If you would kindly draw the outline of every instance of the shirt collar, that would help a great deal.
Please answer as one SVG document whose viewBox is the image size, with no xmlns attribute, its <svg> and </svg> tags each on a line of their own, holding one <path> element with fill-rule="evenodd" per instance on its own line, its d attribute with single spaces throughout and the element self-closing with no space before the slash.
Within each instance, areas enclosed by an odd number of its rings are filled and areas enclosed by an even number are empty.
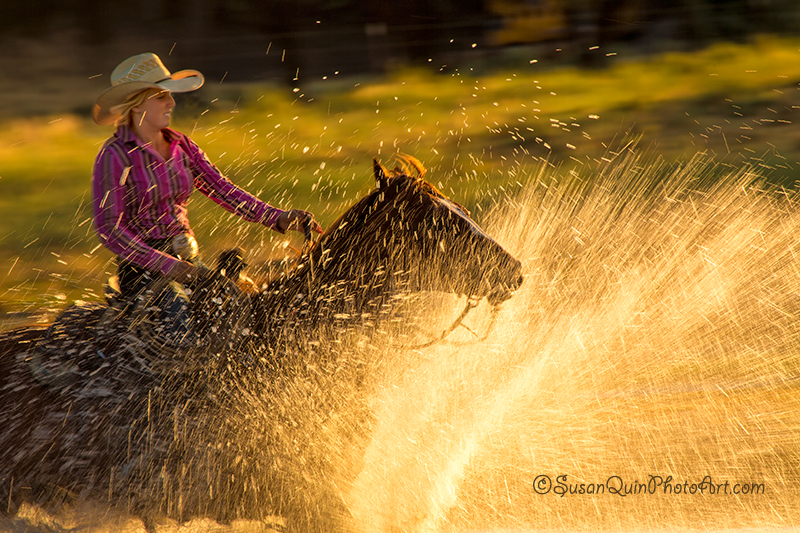
<svg viewBox="0 0 800 533">
<path fill-rule="evenodd" d="M 123 143 L 127 145 L 131 148 L 135 148 L 137 146 L 142 146 L 141 142 L 130 127 L 126 124 L 123 124 L 117 127 L 116 135 L 120 140 Z M 179 132 L 170 128 L 161 129 L 167 140 L 171 143 L 179 139 L 181 135 Z"/>
</svg>

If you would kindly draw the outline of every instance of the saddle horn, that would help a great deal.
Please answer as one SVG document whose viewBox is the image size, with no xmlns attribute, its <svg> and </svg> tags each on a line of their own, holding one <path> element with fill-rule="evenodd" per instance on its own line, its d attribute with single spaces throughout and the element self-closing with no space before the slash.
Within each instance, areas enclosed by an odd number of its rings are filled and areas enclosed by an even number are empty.
<svg viewBox="0 0 800 533">
<path fill-rule="evenodd" d="M 376 158 L 373 158 L 373 168 L 376 181 L 380 189 L 385 189 L 387 186 L 387 173 L 386 169 L 382 166 Z"/>
</svg>

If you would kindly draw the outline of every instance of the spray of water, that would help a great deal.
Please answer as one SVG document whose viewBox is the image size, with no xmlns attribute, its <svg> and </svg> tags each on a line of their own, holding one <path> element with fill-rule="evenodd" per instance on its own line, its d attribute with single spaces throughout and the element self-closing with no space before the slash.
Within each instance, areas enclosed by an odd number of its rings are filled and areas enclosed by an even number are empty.
<svg viewBox="0 0 800 533">
<path fill-rule="evenodd" d="M 697 159 L 680 166 L 667 165 L 624 150 L 582 175 L 561 175 L 549 166 L 513 168 L 523 190 L 500 204 L 484 227 L 524 263 L 525 284 L 503 308 L 487 340 L 477 342 L 473 334 L 461 328 L 444 342 L 425 349 L 401 349 L 392 325 L 366 336 L 351 334 L 309 348 L 316 359 L 297 375 L 240 392 L 224 423 L 236 435 L 243 460 L 259 464 L 250 483 L 263 485 L 262 498 L 292 509 L 291 519 L 328 515 L 363 533 L 529 530 L 715 530 L 747 527 L 790 528 L 798 524 L 799 359 L 800 262 L 795 245 L 799 224 L 796 195 L 768 185 L 748 168 L 732 169 Z M 404 320 L 440 332 L 463 302 L 424 296 L 424 306 L 412 298 L 403 310 Z M 165 531 L 267 531 L 271 524 L 239 523 L 223 526 L 198 518 L 186 526 L 161 524 Z M 90 531 L 141 530 L 138 520 L 111 523 L 103 511 L 90 511 L 77 521 Z M 484 303 L 466 320 L 472 331 L 481 332 L 492 324 Z M 421 314 L 438 301 L 436 314 Z M 29 523 L 43 522 L 31 514 Z"/>
<path fill-rule="evenodd" d="M 545 166 L 520 172 L 528 177 L 523 193 L 496 213 L 490 231 L 525 264 L 526 282 L 516 296 L 505 304 L 497 328 L 484 343 L 462 346 L 440 345 L 419 353 L 386 352 L 392 370 L 374 388 L 375 423 L 363 466 L 348 497 L 360 532 L 563 529 L 652 530 L 796 526 L 798 522 L 798 406 L 800 271 L 797 253 L 797 196 L 767 185 L 747 168 L 734 170 L 697 159 L 681 166 L 669 166 L 625 151 L 610 157 L 588 175 L 561 177 Z"/>
</svg>

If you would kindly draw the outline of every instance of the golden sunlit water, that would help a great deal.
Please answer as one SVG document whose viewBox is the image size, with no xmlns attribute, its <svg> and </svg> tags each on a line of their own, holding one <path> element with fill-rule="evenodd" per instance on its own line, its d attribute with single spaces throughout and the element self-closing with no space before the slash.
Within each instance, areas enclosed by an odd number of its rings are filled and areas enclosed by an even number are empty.
<svg viewBox="0 0 800 533">
<path fill-rule="evenodd" d="M 506 303 L 492 337 L 479 344 L 462 347 L 437 346 L 415 357 L 406 355 L 372 398 L 377 420 L 363 469 L 353 486 L 352 507 L 362 532 L 577 530 L 636 531 L 798 527 L 798 494 L 798 311 L 800 307 L 797 197 L 778 188 L 769 189 L 749 169 L 731 170 L 697 160 L 680 167 L 665 167 L 622 152 L 592 174 L 561 184 L 548 172 L 526 171 L 529 179 L 520 195 L 501 210 L 490 230 L 525 264 L 526 281 L 516 296 Z"/>
<path fill-rule="evenodd" d="M 365 380 L 347 390 L 341 381 L 327 393 L 340 414 L 322 420 L 310 400 L 284 390 L 295 432 L 305 432 L 295 458 L 292 476 L 314 486 L 319 458 L 327 460 L 324 484 L 334 487 L 351 516 L 352 531 L 365 533 L 434 532 L 790 530 L 800 525 L 800 325 L 800 277 L 798 196 L 767 184 L 748 167 L 733 168 L 696 159 L 683 165 L 666 165 L 623 150 L 584 174 L 565 177 L 546 165 L 514 168 L 521 187 L 496 209 L 482 226 L 524 264 L 525 283 L 512 299 L 504 303 L 494 326 L 485 302 L 465 322 L 478 336 L 492 328 L 483 342 L 464 328 L 429 349 L 406 350 L 381 335 L 366 344 L 325 348 L 340 358 L 363 357 L 368 367 Z M 102 511 L 90 511 L 93 520 L 73 516 L 71 524 L 93 531 L 143 531 L 137 519 L 102 517 Z M 185 525 L 164 521 L 162 531 L 269 531 L 272 525 L 241 522 L 225 525 L 199 519 Z M 426 324 L 434 335 L 456 316 L 464 301 L 449 296 L 431 316 L 414 307 L 416 322 Z M 364 439 L 342 440 L 348 420 L 358 420 Z M 269 421 L 272 415 L 254 404 L 243 408 L 251 420 Z M 26 507 L 26 523 L 47 525 L 52 518 Z M 243 429 L 257 450 L 258 435 L 252 426 Z M 370 416 L 346 416 L 366 407 Z"/>
</svg>

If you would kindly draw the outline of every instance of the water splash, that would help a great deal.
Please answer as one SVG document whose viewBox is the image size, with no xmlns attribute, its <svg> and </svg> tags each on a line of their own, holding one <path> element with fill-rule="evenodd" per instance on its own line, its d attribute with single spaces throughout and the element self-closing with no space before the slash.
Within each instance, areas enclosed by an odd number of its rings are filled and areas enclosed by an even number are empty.
<svg viewBox="0 0 800 533">
<path fill-rule="evenodd" d="M 798 525 L 798 407 L 800 282 L 796 238 L 799 222 L 796 195 L 768 186 L 748 168 L 733 170 L 698 159 L 674 168 L 627 152 L 605 162 L 591 175 L 560 178 L 545 168 L 524 170 L 529 179 L 521 195 L 496 214 L 490 231 L 526 265 L 526 281 L 519 293 L 505 305 L 497 330 L 485 343 L 468 347 L 439 346 L 414 354 L 386 352 L 394 371 L 376 386 L 374 431 L 349 499 L 360 532 L 413 532 L 510 529 L 705 530 L 746 527 L 790 527 Z"/>
<path fill-rule="evenodd" d="M 800 410 L 797 312 L 800 308 L 800 268 L 796 240 L 800 223 L 796 195 L 767 185 L 747 167 L 733 170 L 699 160 L 672 167 L 625 151 L 583 175 L 562 176 L 547 166 L 513 169 L 523 191 L 499 204 L 486 227 L 525 264 L 526 281 L 516 296 L 505 304 L 488 340 L 476 344 L 468 331 L 449 338 L 466 345 L 443 343 L 424 350 L 399 350 L 386 332 L 358 344 L 336 343 L 317 347 L 317 352 L 335 354 L 320 371 L 252 394 L 251 401 L 229 413 L 228 426 L 237 427 L 243 450 L 264 462 L 267 477 L 278 471 L 288 497 L 305 501 L 310 513 L 336 490 L 352 515 L 355 530 L 363 533 L 534 530 L 712 530 L 742 528 L 793 528 L 800 522 L 798 501 Z M 183 526 L 167 522 L 166 531 L 263 531 L 271 524 L 242 523 L 225 526 L 199 519 Z M 78 530 L 142 530 L 137 520 L 111 521 L 103 511 L 88 511 Z M 436 332 L 449 323 L 459 303 L 444 301 L 441 314 L 413 317 Z M 468 316 L 471 329 L 482 332 L 491 322 L 484 306 Z M 426 306 L 408 305 L 409 317 L 437 299 L 424 297 Z M 350 365 L 362 381 L 341 377 Z M 46 522 L 32 515 L 13 526 Z M 265 435 L 280 452 L 264 448 Z M 733 494 L 734 484 L 749 493 Z"/>
</svg>

